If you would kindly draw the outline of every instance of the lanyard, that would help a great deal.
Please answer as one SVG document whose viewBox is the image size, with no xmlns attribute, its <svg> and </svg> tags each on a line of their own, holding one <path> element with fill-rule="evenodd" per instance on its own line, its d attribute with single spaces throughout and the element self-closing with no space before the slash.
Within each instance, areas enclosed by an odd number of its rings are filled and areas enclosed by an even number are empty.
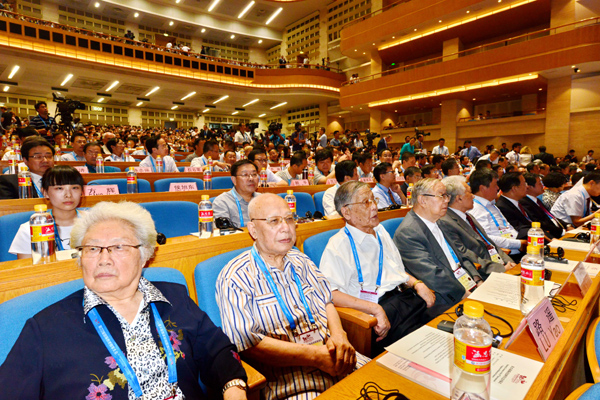
<svg viewBox="0 0 600 400">
<path fill-rule="evenodd" d="M 583 209 L 584 207 L 583 213 L 583 217 L 586 217 L 588 214 L 588 205 L 586 200 L 587 200 L 584 192 L 583 191 L 581 192 L 584 200 L 583 205 L 584 205 Z"/>
<path fill-rule="evenodd" d="M 157 172 L 156 169 L 155 161 L 154 160 L 152 156 L 149 156 L 150 158 L 153 170 L 153 172 Z M 163 164 L 163 171 L 164 169 L 164 162 Z"/>
<path fill-rule="evenodd" d="M 285 316 L 289 323 L 291 330 L 295 332 L 296 329 L 296 325 L 289 309 L 283 299 L 273 279 L 264 262 L 257 251 L 255 246 L 253 246 L 251 252 L 253 258 L 266 278 L 270 288 L 273 292 Z M 290 268 L 298 289 L 300 297 L 310 321 L 311 325 L 315 325 L 315 321 L 307 302 L 299 279 L 292 264 Z"/>
<path fill-rule="evenodd" d="M 43 198 L 42 192 L 40 190 L 32 178 L 31 182 L 32 180 L 32 185 L 35 190 L 36 190 L 38 197 L 39 198 Z"/>
<path fill-rule="evenodd" d="M 240 202 L 235 192 L 235 191 L 232 190 L 231 192 L 234 197 L 238 210 L 239 217 L 240 221 L 240 226 L 243 227 L 245 226 L 243 216 L 243 214 Z"/>
<path fill-rule="evenodd" d="M 476 199 L 474 199 L 475 202 L 480 205 L 489 213 L 493 220 L 493 221 L 498 229 L 500 229 L 500 225 L 498 223 L 495 217 L 492 212 L 479 201 Z M 504 227 L 507 227 L 506 222 L 503 220 Z"/>
<path fill-rule="evenodd" d="M 59 251 L 65 250 L 64 249 L 64 247 L 62 243 L 62 238 L 61 240 L 60 236 L 55 219 L 54 222 L 55 242 Z M 77 217 L 79 217 L 79 213 L 77 209 L 76 210 Z M 52 214 L 52 210 L 50 210 L 49 212 L 51 216 Z"/>
<path fill-rule="evenodd" d="M 364 280 L 363 279 L 361 267 L 359 257 L 357 253 L 355 243 L 352 236 L 349 231 L 347 227 L 345 227 L 344 230 L 349 239 L 354 258 L 357 271 L 358 275 L 358 280 L 362 290 Z M 382 274 L 383 264 L 383 248 L 382 241 L 377 233 L 377 237 L 379 244 L 379 269 L 377 278 L 376 283 L 376 292 L 381 285 Z"/>
<path fill-rule="evenodd" d="M 128 383 L 131 387 L 135 394 L 136 398 L 140 398 L 144 395 L 136 375 L 124 354 L 115 341 L 105 325 L 97 310 L 94 308 L 89 311 L 91 321 L 92 321 L 97 332 L 108 350 L 119 366 Z M 151 306 L 155 321 L 155 325 L 158 332 L 166 354 L 167 360 L 169 379 L 169 383 L 176 386 L 177 380 L 177 372 L 175 362 L 175 358 L 172 346 L 164 324 L 153 302 Z"/>
<path fill-rule="evenodd" d="M 453 249 L 447 241 L 443 235 L 442 233 L 442 237 L 443 237 L 447 247 L 449 250 L 455 263 L 458 265 L 460 262 L 456 254 Z"/>
</svg>

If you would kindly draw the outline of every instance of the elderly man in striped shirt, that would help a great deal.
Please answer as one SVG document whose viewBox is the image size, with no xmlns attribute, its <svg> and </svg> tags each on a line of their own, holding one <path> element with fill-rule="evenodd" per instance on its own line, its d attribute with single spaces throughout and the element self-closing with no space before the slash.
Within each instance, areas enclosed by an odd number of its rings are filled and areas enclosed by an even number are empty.
<svg viewBox="0 0 600 400">
<path fill-rule="evenodd" d="M 252 249 L 243 253 L 227 264 L 218 277 L 216 288 L 216 297 L 220 310 L 224 331 L 238 348 L 244 358 L 257 367 L 267 378 L 268 382 L 264 393 L 267 400 L 280 399 L 312 399 L 358 367 L 364 365 L 369 359 L 357 353 L 348 341 L 332 301 L 332 296 L 329 283 L 307 256 L 292 248 L 296 239 L 295 222 L 286 202 L 276 195 L 266 193 L 250 201 L 248 230 L 256 242 Z"/>
</svg>

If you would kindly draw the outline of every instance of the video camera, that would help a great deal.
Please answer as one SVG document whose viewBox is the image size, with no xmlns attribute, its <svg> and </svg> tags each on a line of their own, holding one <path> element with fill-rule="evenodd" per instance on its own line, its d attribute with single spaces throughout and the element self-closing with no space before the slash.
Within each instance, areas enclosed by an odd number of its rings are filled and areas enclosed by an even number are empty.
<svg viewBox="0 0 600 400">
<path fill-rule="evenodd" d="M 270 132 L 274 132 L 277 130 L 281 130 L 283 126 L 282 123 L 279 123 L 273 122 L 269 125 L 268 130 Z"/>
<path fill-rule="evenodd" d="M 421 134 L 422 135 L 425 137 L 425 136 L 429 136 L 432 134 L 429 132 L 425 133 L 424 131 L 420 130 L 417 128 L 415 128 L 415 136 L 417 136 Z"/>
<path fill-rule="evenodd" d="M 86 106 L 82 102 L 75 100 L 66 99 L 60 92 L 53 92 L 53 99 L 57 104 L 57 108 L 55 114 L 55 121 L 59 116 L 61 121 L 57 123 L 59 130 L 68 131 L 68 132 L 72 131 L 73 115 L 72 115 L 75 110 L 85 110 Z"/>
<path fill-rule="evenodd" d="M 381 137 L 381 135 L 376 133 L 377 132 L 370 133 L 372 132 L 368 131 L 366 133 L 367 147 L 372 147 L 374 139 L 377 138 Z"/>
</svg>

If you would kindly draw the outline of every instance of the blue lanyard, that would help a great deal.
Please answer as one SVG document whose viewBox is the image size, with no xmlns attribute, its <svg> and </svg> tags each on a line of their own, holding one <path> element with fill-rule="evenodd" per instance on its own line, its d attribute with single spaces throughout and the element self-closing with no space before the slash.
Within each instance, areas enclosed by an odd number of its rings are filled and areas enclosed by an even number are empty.
<svg viewBox="0 0 600 400">
<path fill-rule="evenodd" d="M 582 193 L 584 201 L 583 205 L 584 210 L 583 211 L 583 217 L 586 217 L 588 214 L 588 208 L 586 203 L 586 199 L 587 200 L 584 192 L 582 190 L 581 194 Z M 584 189 L 585 191 L 585 188 Z"/>
<path fill-rule="evenodd" d="M 64 247 L 62 243 L 62 239 L 60 237 L 55 219 L 54 222 L 54 228 L 55 238 L 55 242 L 59 251 L 63 251 L 64 249 Z M 79 217 L 79 213 L 76 209 L 77 217 Z M 48 212 L 52 215 L 53 215 L 51 210 Z"/>
<path fill-rule="evenodd" d="M 452 256 L 455 263 L 457 264 L 461 263 L 460 262 L 456 254 L 450 245 L 447 241 L 443 235 L 442 233 L 442 237 L 443 237 L 447 247 L 449 250 Z"/>
<path fill-rule="evenodd" d="M 258 253 L 255 246 L 252 246 L 251 253 L 253 258 L 266 278 L 270 288 L 273 292 L 285 316 L 289 323 L 291 330 L 295 332 L 296 330 L 296 325 L 289 309 L 283 299 L 273 279 L 264 262 Z M 291 270 L 302 302 L 311 324 L 315 326 L 315 321 L 309 307 L 299 279 L 292 264 Z"/>
<path fill-rule="evenodd" d="M 383 191 L 385 195 L 388 195 L 390 199 L 390 203 L 393 204 L 395 201 L 394 197 L 393 199 L 393 194 L 388 191 L 386 191 L 384 187 L 379 183 L 377 183 L 377 186 Z M 400 202 L 401 204 L 401 201 Z"/>
<path fill-rule="evenodd" d="M 124 354 L 115 341 L 105 325 L 97 310 L 94 308 L 89 311 L 91 321 L 92 321 L 96 330 L 106 347 L 121 369 L 121 371 L 134 392 L 138 399 L 144 395 L 136 375 Z M 172 385 L 176 385 L 177 381 L 177 372 L 175 362 L 175 357 L 171 343 L 165 327 L 154 303 L 151 306 L 155 321 L 155 325 L 158 332 L 166 354 L 168 367 L 169 381 Z"/>
<path fill-rule="evenodd" d="M 492 212 L 479 201 L 476 199 L 474 199 L 475 202 L 480 205 L 489 213 L 493 220 L 497 228 L 500 229 L 500 226 L 497 221 L 495 217 Z M 507 227 L 506 222 L 503 220 L 504 227 Z"/>
<path fill-rule="evenodd" d="M 483 238 L 486 243 L 490 246 L 494 247 L 485 237 L 479 229 L 479 228 L 476 227 L 477 231 L 481 237 L 482 238 Z"/>
<path fill-rule="evenodd" d="M 149 158 L 150 157 L 151 162 L 153 170 L 153 172 L 157 172 L 156 170 L 156 166 L 153 158 L 150 154 Z M 163 164 L 163 170 L 164 168 L 164 162 Z"/>
<path fill-rule="evenodd" d="M 357 271 L 358 275 L 358 280 L 362 290 L 364 280 L 363 279 L 361 267 L 354 240 L 347 227 L 345 227 L 344 230 L 349 239 L 354 258 Z M 379 244 L 379 269 L 377 278 L 376 283 L 376 292 L 381 285 L 383 265 L 383 247 L 382 242 L 379 235 L 377 233 L 377 237 Z"/>
<path fill-rule="evenodd" d="M 240 226 L 243 227 L 245 226 L 243 216 L 243 214 L 239 200 L 235 192 L 235 191 L 232 190 L 231 192 L 235 199 L 238 210 L 239 217 L 240 221 Z"/>
</svg>

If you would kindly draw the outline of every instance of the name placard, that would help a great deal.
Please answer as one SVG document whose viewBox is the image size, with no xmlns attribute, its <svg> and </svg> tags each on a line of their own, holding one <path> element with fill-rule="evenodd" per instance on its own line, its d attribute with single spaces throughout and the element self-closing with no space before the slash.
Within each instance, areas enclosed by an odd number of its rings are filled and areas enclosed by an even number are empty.
<svg viewBox="0 0 600 400">
<path fill-rule="evenodd" d="M 337 180 L 334 178 L 329 178 L 331 179 L 327 179 L 326 184 L 327 185 L 335 185 L 337 184 Z"/>
<path fill-rule="evenodd" d="M 402 175 L 397 175 L 395 181 L 398 182 L 405 182 L 405 177 Z"/>
<path fill-rule="evenodd" d="M 84 185 L 84 194 L 87 196 L 110 195 L 120 194 L 118 187 L 118 185 Z"/>
<path fill-rule="evenodd" d="M 74 166 L 75 169 L 82 174 L 87 173 L 89 173 L 89 171 L 87 167 L 85 166 Z"/>
<path fill-rule="evenodd" d="M 277 172 L 281 171 L 281 167 L 269 167 L 269 169 L 273 172 Z"/>
<path fill-rule="evenodd" d="M 170 182 L 169 192 L 193 191 L 198 190 L 197 187 L 196 182 Z"/>
<path fill-rule="evenodd" d="M 365 177 L 358 179 L 362 182 L 367 183 L 373 183 L 373 178 L 369 177 Z"/>
<path fill-rule="evenodd" d="M 203 167 L 184 167 L 184 172 L 203 172 Z"/>
<path fill-rule="evenodd" d="M 309 179 L 295 179 L 291 181 L 290 186 L 309 186 L 310 184 L 308 180 Z"/>
<path fill-rule="evenodd" d="M 134 171 L 137 173 L 151 173 L 153 172 L 151 168 L 149 167 L 134 167 Z"/>
</svg>

